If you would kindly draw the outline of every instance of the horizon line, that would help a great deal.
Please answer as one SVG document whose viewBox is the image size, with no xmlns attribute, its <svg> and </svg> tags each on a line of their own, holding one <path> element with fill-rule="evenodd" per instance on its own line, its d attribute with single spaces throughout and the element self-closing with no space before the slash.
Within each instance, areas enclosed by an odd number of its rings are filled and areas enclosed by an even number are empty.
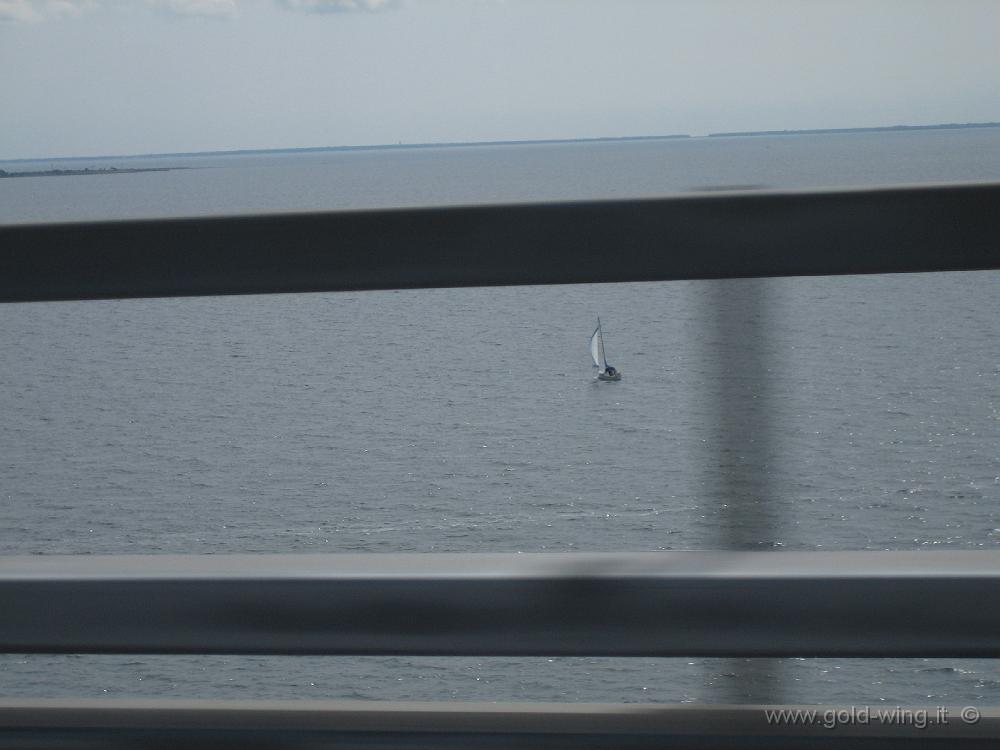
<svg viewBox="0 0 1000 750">
<path fill-rule="evenodd" d="M 501 140 L 424 142 L 385 144 L 223 149 L 196 151 L 154 152 L 144 153 L 0 158 L 0 163 L 13 163 L 47 161 L 73 161 L 178 157 L 231 156 L 262 154 L 303 153 L 444 148 L 454 148 L 492 146 L 535 145 L 571 143 L 676 140 L 727 137 L 748 137 L 878 132 L 900 132 L 918 130 L 1000 128 L 1000 121 L 959 123 L 955 122 L 913 125 L 870 126 L 835 128 L 818 128 L 713 132 L 700 135 L 676 134 L 537 139 L 509 139 Z"/>
</svg>

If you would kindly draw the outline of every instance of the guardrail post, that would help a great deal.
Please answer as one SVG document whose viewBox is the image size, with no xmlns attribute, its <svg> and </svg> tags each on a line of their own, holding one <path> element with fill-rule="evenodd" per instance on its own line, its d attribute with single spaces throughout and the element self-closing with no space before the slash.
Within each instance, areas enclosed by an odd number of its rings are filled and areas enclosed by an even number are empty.
<svg viewBox="0 0 1000 750">
<path fill-rule="evenodd" d="M 719 548 L 727 550 L 747 550 L 771 548 L 776 540 L 776 519 L 771 503 L 773 491 L 770 480 L 773 449 L 770 396 L 769 353 L 766 343 L 769 328 L 768 279 L 746 279 L 709 282 L 705 331 L 703 337 L 705 360 L 716 370 L 708 385 L 713 409 L 710 447 L 705 456 L 706 483 L 708 490 L 704 495 L 705 511 L 719 519 Z M 775 660 L 730 659 L 725 670 L 739 676 L 720 699 L 724 702 L 779 703 L 781 699 L 780 661 Z"/>
</svg>

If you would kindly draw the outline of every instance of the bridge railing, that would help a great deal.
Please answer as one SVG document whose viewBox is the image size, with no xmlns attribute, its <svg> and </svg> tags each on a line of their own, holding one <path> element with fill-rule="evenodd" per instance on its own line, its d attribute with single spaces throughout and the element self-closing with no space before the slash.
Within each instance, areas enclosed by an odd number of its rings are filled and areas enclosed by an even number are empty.
<svg viewBox="0 0 1000 750">
<path fill-rule="evenodd" d="M 0 652 L 178 653 L 945 657 L 1000 657 L 1000 552 L 911 553 L 684 552 L 641 555 L 553 555 L 0 557 Z M 561 204 L 462 207 L 36 225 L 0 226 L 0 302 L 180 295 L 251 293 L 998 269 L 1000 265 L 1000 184 L 966 184 L 816 192 L 768 192 Z M 49 701 L 0 699 L 0 746 L 289 746 L 498 747 L 827 746 L 840 740 L 863 746 L 962 743 L 970 746 L 1000 741 L 1000 712 L 981 709 L 975 722 L 956 712 L 928 724 L 912 713 L 889 720 L 826 722 L 830 706 L 811 716 L 772 713 L 790 707 L 586 706 L 531 705 Z"/>
<path fill-rule="evenodd" d="M 816 191 L 771 191 L 695 194 L 663 198 L 562 203 L 397 209 L 0 226 L 0 302 L 18 301 L 537 284 L 556 284 L 994 269 L 1000 267 L 996 240 L 1000 234 L 1000 183 L 985 183 Z"/>
</svg>

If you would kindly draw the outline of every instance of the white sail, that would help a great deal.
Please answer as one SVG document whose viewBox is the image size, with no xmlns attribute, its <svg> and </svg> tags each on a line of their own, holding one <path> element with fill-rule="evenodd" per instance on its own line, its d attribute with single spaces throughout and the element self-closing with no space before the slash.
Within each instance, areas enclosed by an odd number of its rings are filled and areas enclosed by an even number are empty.
<svg viewBox="0 0 1000 750">
<path fill-rule="evenodd" d="M 605 358 L 603 339 L 599 320 L 598 325 L 591 337 L 590 342 L 590 349 L 593 361 L 595 367 L 601 368 L 602 370 L 606 369 L 607 364 Z"/>
</svg>

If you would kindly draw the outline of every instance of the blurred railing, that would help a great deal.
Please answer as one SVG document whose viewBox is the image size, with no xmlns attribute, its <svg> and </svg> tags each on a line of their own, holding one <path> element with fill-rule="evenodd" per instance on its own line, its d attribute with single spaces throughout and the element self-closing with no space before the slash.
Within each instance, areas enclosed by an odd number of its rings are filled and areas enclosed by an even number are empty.
<svg viewBox="0 0 1000 750">
<path fill-rule="evenodd" d="M 43 300 L 541 284 L 994 269 L 1000 267 L 1000 183 L 826 191 L 715 193 L 656 199 L 147 220 L 0 226 L 0 302 Z"/>
<path fill-rule="evenodd" d="M 1000 552 L 882 553 L 694 552 L 639 555 L 64 557 L 0 557 L 0 651 L 9 652 L 533 655 L 1000 657 Z M 1000 183 L 833 191 L 692 195 L 664 199 L 62 224 L 0 226 L 0 302 L 217 294 L 996 269 L 1000 267 Z M 460 747 L 704 747 L 955 744 L 977 746 L 1000 741 L 1000 713 L 984 710 L 975 723 L 954 715 L 930 725 L 896 720 L 860 723 L 778 720 L 763 707 L 488 705 L 460 704 L 208 703 L 0 700 L 0 747 L 214 746 Z M 766 476 L 750 450 L 739 481 L 722 481 L 766 495 Z M 740 548 L 753 543 L 732 530 L 745 525 L 735 518 L 722 543 Z M 734 441 L 767 425 L 722 425 Z M 761 506 L 752 514 L 757 536 L 769 522 Z M 732 337 L 731 321 L 718 318 L 721 334 Z M 719 394 L 722 421 L 726 394 Z"/>
</svg>

